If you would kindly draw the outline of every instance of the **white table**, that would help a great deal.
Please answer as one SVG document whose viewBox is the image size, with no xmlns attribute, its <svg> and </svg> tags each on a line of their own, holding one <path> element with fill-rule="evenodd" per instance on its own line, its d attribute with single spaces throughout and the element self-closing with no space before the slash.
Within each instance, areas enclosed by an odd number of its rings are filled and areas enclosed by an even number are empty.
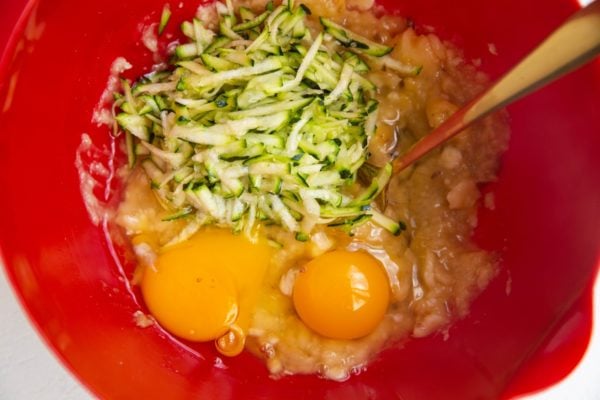
<svg viewBox="0 0 600 400">
<path fill-rule="evenodd" d="M 48 349 L 27 319 L 23 311 L 6 279 L 4 270 L 0 262 L 0 400 L 87 400 L 93 398 L 59 362 L 52 352 Z"/>
</svg>

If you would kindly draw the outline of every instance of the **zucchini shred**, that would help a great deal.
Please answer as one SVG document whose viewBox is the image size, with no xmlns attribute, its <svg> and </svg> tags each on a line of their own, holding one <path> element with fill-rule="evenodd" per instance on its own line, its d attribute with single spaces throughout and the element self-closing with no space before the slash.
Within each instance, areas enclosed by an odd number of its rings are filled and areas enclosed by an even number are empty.
<svg viewBox="0 0 600 400">
<path fill-rule="evenodd" d="M 312 31 L 307 20 L 310 10 L 304 5 L 295 6 L 292 0 L 275 7 L 271 2 L 259 16 L 243 6 L 236 11 L 229 0 L 215 3 L 219 20 L 215 31 L 208 29 L 205 22 L 198 19 L 183 22 L 181 29 L 188 42 L 176 46 L 168 68 L 147 74 L 135 82 L 121 80 L 122 91 L 115 94 L 115 120 L 125 133 L 129 167 L 141 165 L 161 205 L 172 213 L 165 220 L 195 218 L 200 225 L 216 224 L 253 237 L 257 224 L 278 224 L 302 241 L 306 241 L 317 224 L 339 227 L 350 233 L 356 227 L 369 220 L 394 234 L 399 234 L 405 226 L 378 211 L 374 201 L 391 179 L 392 167 L 389 163 L 377 171 L 369 185 L 356 190 L 358 171 L 368 159 L 367 146 L 376 129 L 378 105 L 375 85 L 363 76 L 369 70 L 368 57 L 384 57 L 392 48 L 368 40 L 324 18 L 319 18 L 323 31 Z M 161 32 L 170 15 L 161 19 Z"/>
</svg>

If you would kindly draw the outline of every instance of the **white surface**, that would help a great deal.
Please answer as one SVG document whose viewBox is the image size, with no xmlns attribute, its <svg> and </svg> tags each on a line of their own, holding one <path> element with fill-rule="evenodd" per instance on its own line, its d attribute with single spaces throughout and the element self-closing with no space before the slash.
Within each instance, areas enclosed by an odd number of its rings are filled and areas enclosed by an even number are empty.
<svg viewBox="0 0 600 400">
<path fill-rule="evenodd" d="M 45 345 L 25 316 L 12 291 L 6 279 L 3 266 L 0 261 L 0 400 L 87 400 L 93 397 L 63 368 L 55 357 Z"/>
<path fill-rule="evenodd" d="M 578 365 L 566 379 L 546 390 L 533 395 L 521 398 L 521 400 L 563 400 L 567 399 L 588 400 L 595 400 L 600 399 L 600 301 L 600 274 L 597 274 L 593 296 L 593 306 L 592 333 L 589 345 L 582 359 Z"/>
</svg>

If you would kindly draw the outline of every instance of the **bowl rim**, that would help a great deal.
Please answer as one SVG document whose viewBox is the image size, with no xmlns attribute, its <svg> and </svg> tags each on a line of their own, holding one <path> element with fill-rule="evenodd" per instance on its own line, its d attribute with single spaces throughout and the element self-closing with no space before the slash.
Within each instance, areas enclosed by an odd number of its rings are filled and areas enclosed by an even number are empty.
<svg viewBox="0 0 600 400">
<path fill-rule="evenodd" d="M 562 378 L 541 389 L 528 392 L 519 393 L 509 398 L 516 400 L 559 400 L 564 399 L 566 395 L 577 398 L 585 398 L 590 395 L 600 395 L 600 381 L 595 379 L 600 368 L 600 254 L 599 254 L 591 284 L 592 288 L 589 292 L 591 297 L 591 326 L 589 340 L 580 359 L 570 372 Z M 22 294 L 19 290 L 14 274 L 8 267 L 8 261 L 0 245 L 0 279 L 4 279 L 8 282 L 12 293 L 30 326 L 49 352 L 54 356 L 58 363 L 79 386 L 84 388 L 88 394 L 99 396 L 99 392 L 82 378 L 76 369 L 51 342 L 49 337 L 44 331 L 39 323 L 33 316 Z M 5 39 L 5 44 L 0 55 L 0 91 L 7 82 L 7 76 L 15 49 L 39 0 L 22 0 L 21 11 L 16 13 L 17 17 L 8 36 L 4 38 L 0 37 L 0 45 Z M 578 0 L 574 2 L 579 8 L 589 4 L 591 0 Z M 536 353 L 544 346 L 540 346 L 532 355 L 535 359 Z M 582 296 L 588 295 L 587 290 Z"/>
</svg>

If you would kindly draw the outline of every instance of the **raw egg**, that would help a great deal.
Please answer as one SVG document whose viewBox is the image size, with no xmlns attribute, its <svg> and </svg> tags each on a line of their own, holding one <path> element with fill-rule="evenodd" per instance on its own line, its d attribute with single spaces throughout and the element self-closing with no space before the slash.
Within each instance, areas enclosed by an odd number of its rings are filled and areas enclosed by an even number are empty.
<svg viewBox="0 0 600 400">
<path fill-rule="evenodd" d="M 145 268 L 141 283 L 142 292 L 145 302 L 151 313 L 163 328 L 176 336 L 192 341 L 204 341 L 215 340 L 217 348 L 223 354 L 232 356 L 240 353 L 244 346 L 245 335 L 264 275 L 271 256 L 271 247 L 264 241 L 252 242 L 242 235 L 235 235 L 229 230 L 212 228 L 202 230 L 186 241 L 160 252 L 154 264 Z"/>
<path fill-rule="evenodd" d="M 336 250 L 324 254 L 308 262 L 297 276 L 293 291 L 293 302 L 300 319 L 310 328 L 323 336 L 336 339 L 356 339 L 371 333 L 383 319 L 389 303 L 390 290 L 387 275 L 382 265 L 368 253 L 360 251 L 353 252 L 344 250 Z"/>
</svg>

